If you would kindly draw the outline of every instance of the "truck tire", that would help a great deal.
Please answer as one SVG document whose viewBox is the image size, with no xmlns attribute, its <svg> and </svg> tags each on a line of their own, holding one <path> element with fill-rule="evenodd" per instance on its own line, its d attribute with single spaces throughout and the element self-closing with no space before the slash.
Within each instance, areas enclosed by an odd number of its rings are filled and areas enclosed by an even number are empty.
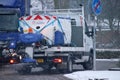
<svg viewBox="0 0 120 80">
<path fill-rule="evenodd" d="M 93 68 L 93 57 L 91 56 L 89 56 L 89 60 L 88 61 L 83 63 L 83 68 L 86 70 L 92 70 Z"/>
<path fill-rule="evenodd" d="M 60 73 L 71 73 L 73 70 L 73 64 L 71 56 L 70 55 L 66 57 L 66 61 L 63 62 L 66 64 L 58 64 L 56 68 L 57 68 Z M 65 67 L 60 67 L 63 66 Z"/>
<path fill-rule="evenodd" d="M 63 73 L 67 73 L 65 72 L 69 73 L 73 72 L 73 64 L 72 59 L 70 54 L 67 58 L 66 64 L 64 69 L 59 69 L 59 72 Z"/>
<path fill-rule="evenodd" d="M 16 72 L 20 73 L 18 74 L 27 74 L 31 73 L 31 67 L 24 67 L 22 68 Z"/>
<path fill-rule="evenodd" d="M 51 65 L 43 65 L 42 68 L 46 71 L 51 71 L 51 70 L 53 66 Z"/>
<path fill-rule="evenodd" d="M 73 64 L 71 56 L 68 56 L 67 65 L 67 72 L 70 73 L 73 71 Z"/>
</svg>

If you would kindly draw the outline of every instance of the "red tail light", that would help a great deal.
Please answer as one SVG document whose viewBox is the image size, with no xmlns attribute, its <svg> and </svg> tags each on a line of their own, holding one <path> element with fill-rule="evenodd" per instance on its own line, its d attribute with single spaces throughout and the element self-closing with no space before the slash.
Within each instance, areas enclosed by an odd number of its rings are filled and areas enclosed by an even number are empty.
<svg viewBox="0 0 120 80">
<path fill-rule="evenodd" d="M 15 62 L 14 58 L 13 60 L 12 58 L 10 61 L 10 64 L 14 64 Z"/>
<path fill-rule="evenodd" d="M 39 43 L 35 43 L 35 46 L 38 47 L 42 44 Z"/>
<path fill-rule="evenodd" d="M 60 58 L 56 58 L 52 61 L 55 63 L 62 63 L 62 59 Z"/>
</svg>

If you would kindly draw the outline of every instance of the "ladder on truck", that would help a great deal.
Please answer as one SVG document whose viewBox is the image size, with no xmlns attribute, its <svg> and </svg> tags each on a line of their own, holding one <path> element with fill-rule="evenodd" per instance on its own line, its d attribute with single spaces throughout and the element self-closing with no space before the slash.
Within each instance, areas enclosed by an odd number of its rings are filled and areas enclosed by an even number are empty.
<svg viewBox="0 0 120 80">
<path fill-rule="evenodd" d="M 30 15 L 44 14 L 69 14 L 67 15 L 72 14 L 77 14 L 85 16 L 84 15 L 84 7 L 82 5 L 80 8 L 74 9 L 50 9 L 42 10 L 38 10 L 30 11 Z"/>
</svg>

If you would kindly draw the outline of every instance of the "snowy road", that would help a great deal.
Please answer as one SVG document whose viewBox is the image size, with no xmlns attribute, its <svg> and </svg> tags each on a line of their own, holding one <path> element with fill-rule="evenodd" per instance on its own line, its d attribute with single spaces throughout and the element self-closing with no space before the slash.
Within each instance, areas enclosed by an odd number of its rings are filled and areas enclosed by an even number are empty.
<svg viewBox="0 0 120 80">
<path fill-rule="evenodd" d="M 115 68 L 119 66 L 117 66 L 119 59 L 97 59 L 96 62 L 96 69 L 99 70 L 107 70 L 111 68 Z"/>
<path fill-rule="evenodd" d="M 0 71 L 0 80 L 72 80 L 70 79 L 69 79 L 64 76 L 62 75 L 64 74 L 61 74 L 55 70 L 50 71 L 52 72 L 42 71 L 41 69 L 37 69 L 32 72 L 32 73 L 25 75 L 21 75 L 16 72 L 12 67 L 6 66 L 8 67 L 1 68 Z"/>
<path fill-rule="evenodd" d="M 16 72 L 13 68 L 12 66 L 8 66 L 1 68 L 0 69 L 0 80 L 71 80 L 71 79 L 75 80 L 88 80 L 88 78 L 95 80 L 93 78 L 97 77 L 93 75 L 93 77 L 91 77 L 92 75 L 90 76 L 86 75 L 84 75 L 89 73 L 92 74 L 96 74 L 96 76 L 98 72 L 98 74 L 104 74 L 102 73 L 107 74 L 108 74 L 108 75 L 109 76 L 110 72 L 104 72 L 110 68 L 115 68 L 117 63 L 117 61 L 115 60 L 97 60 L 97 62 L 95 63 L 97 63 L 96 67 L 97 67 L 96 69 L 101 71 L 97 72 L 92 71 L 93 72 L 88 71 L 84 71 L 81 65 L 74 65 L 74 72 L 70 74 L 62 74 L 57 71 L 54 69 L 50 72 L 45 71 L 40 68 L 33 69 L 32 71 L 33 72 L 27 75 L 21 75 Z M 98 78 L 107 78 L 105 77 L 109 78 L 109 77 L 105 76 L 106 77 L 102 76 L 98 76 Z M 112 74 L 116 74 L 117 75 L 119 72 L 119 75 L 120 73 L 119 71 L 118 73 L 115 73 L 113 72 Z M 87 76 L 87 79 L 84 78 L 84 76 Z M 80 76 L 79 76 L 80 74 L 84 74 Z M 114 80 L 112 79 L 107 79 L 110 80 Z M 81 79 L 78 78 L 82 77 L 81 78 Z M 120 80 L 119 77 L 118 79 Z M 112 78 L 114 78 L 113 76 Z M 72 78 L 70 79 L 68 78 Z"/>
</svg>

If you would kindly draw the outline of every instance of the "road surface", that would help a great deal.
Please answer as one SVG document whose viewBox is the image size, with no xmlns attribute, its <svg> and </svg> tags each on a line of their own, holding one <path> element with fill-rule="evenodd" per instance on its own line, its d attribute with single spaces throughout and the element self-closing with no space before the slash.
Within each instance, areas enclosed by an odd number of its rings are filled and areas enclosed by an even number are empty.
<svg viewBox="0 0 120 80">
<path fill-rule="evenodd" d="M 24 75 L 21 75 L 16 72 L 11 66 L 8 65 L 0 69 L 0 80 L 71 80 L 63 76 L 63 74 L 61 74 L 57 71 L 53 69 L 52 71 L 51 69 L 51 72 L 44 71 L 40 68 L 39 70 L 39 68 L 32 70 L 32 73 Z"/>
<path fill-rule="evenodd" d="M 16 72 L 13 67 L 14 66 L 10 66 L 8 65 L 6 66 L 5 66 L 1 68 L 0 69 L 0 80 L 72 80 L 70 79 L 69 79 L 62 75 L 65 75 L 60 73 L 56 70 L 54 69 L 53 68 L 50 72 L 46 71 L 45 71 L 40 68 L 36 68 L 32 70 L 32 73 L 25 75 L 21 75 Z M 96 69 L 99 70 L 108 70 L 110 68 L 115 68 L 116 67 L 117 61 L 105 61 L 97 60 L 96 65 Z M 83 67 L 80 65 L 74 65 L 74 72 L 77 71 L 83 71 Z"/>
<path fill-rule="evenodd" d="M 117 59 L 102 59 L 104 60 L 100 59 L 97 59 L 96 62 L 96 69 L 99 70 L 107 70 L 113 68 L 117 68 L 118 66 L 117 65 L 119 60 Z"/>
</svg>

